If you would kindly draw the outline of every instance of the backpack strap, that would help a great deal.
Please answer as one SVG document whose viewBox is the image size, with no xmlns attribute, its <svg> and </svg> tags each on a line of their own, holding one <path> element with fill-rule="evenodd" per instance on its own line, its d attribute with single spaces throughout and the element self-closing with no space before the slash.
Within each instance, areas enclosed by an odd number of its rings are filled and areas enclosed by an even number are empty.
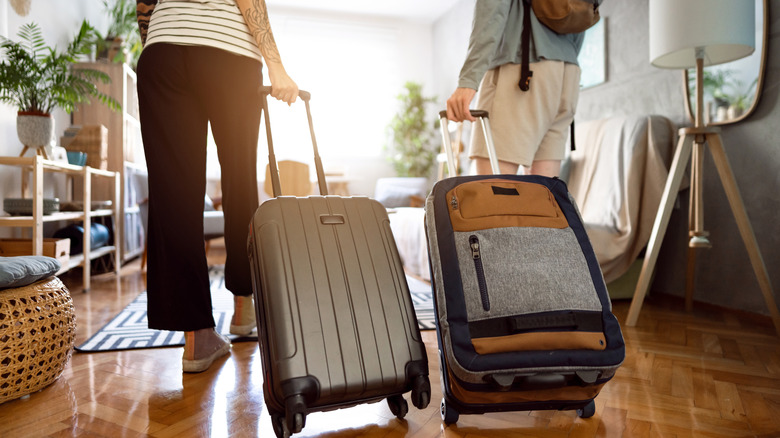
<svg viewBox="0 0 780 438">
<path fill-rule="evenodd" d="M 573 151 L 576 149 L 575 142 L 575 122 L 573 118 L 571 125 L 570 126 L 570 150 Z"/>
<path fill-rule="evenodd" d="M 524 92 L 530 90 L 530 83 L 533 73 L 530 69 L 530 53 L 531 13 L 530 0 L 523 0 L 524 10 L 523 23 L 523 27 L 521 35 L 521 47 L 523 52 L 521 66 L 521 74 L 518 86 Z M 573 119 L 570 128 L 570 148 L 573 152 L 576 148 L 575 143 L 575 125 Z"/>
<path fill-rule="evenodd" d="M 529 67 L 530 52 L 531 14 L 530 2 L 526 0 L 522 0 L 524 5 L 523 18 L 523 27 L 521 37 L 521 49 L 523 53 L 521 65 L 521 75 L 519 83 L 519 88 L 523 91 L 528 91 L 530 87 L 530 81 L 533 74 Z"/>
</svg>

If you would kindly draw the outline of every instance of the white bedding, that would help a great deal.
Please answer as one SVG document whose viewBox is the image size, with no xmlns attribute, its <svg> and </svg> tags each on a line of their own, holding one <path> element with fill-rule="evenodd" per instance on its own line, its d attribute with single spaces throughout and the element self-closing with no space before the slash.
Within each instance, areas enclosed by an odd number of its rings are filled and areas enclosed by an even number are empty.
<svg viewBox="0 0 780 438">
<path fill-rule="evenodd" d="M 427 246 L 424 225 L 424 208 L 401 207 L 388 209 L 388 214 L 392 231 L 402 260 L 407 273 L 430 282 L 430 276 Z"/>
</svg>

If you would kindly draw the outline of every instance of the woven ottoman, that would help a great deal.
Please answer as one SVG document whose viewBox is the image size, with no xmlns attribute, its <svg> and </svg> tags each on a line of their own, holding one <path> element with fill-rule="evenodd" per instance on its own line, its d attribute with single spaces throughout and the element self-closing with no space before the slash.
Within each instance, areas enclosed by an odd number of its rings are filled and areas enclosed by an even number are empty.
<svg viewBox="0 0 780 438">
<path fill-rule="evenodd" d="M 0 404 L 40 390 L 51 384 L 61 375 L 71 356 L 75 340 L 75 316 L 73 303 L 69 292 L 59 278 L 52 276 L 25 286 L 0 290 Z"/>
</svg>

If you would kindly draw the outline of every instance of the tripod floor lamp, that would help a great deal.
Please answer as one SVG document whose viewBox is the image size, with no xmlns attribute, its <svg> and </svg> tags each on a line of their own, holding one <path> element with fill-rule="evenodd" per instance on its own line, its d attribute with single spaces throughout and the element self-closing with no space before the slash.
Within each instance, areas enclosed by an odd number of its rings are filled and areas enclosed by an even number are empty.
<svg viewBox="0 0 780 438">
<path fill-rule="evenodd" d="M 755 4 L 753 0 L 650 0 L 649 6 L 650 52 L 651 63 L 656 67 L 674 69 L 696 68 L 696 99 L 695 126 L 680 129 L 680 136 L 653 228 L 642 268 L 626 321 L 628 326 L 636 325 L 643 301 L 646 295 L 679 188 L 690 157 L 692 162 L 690 175 L 689 246 L 688 290 L 686 295 L 686 307 L 690 308 L 692 301 L 692 265 L 696 248 L 706 248 L 711 246 L 703 221 L 702 171 L 705 149 L 710 151 L 767 306 L 770 312 L 776 331 L 780 336 L 780 312 L 777 307 L 769 277 L 722 142 L 719 128 L 705 126 L 703 119 L 703 67 L 732 61 L 750 55 L 755 49 Z"/>
</svg>

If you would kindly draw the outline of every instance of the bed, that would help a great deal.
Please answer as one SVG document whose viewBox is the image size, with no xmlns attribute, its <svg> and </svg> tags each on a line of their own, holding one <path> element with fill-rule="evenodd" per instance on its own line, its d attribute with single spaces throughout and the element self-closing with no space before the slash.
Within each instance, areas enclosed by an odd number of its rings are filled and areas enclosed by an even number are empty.
<svg viewBox="0 0 780 438">
<path fill-rule="evenodd" d="M 427 246 L 424 225 L 424 209 L 413 207 L 388 208 L 388 214 L 392 231 L 407 274 L 426 281 L 430 281 Z"/>
</svg>

